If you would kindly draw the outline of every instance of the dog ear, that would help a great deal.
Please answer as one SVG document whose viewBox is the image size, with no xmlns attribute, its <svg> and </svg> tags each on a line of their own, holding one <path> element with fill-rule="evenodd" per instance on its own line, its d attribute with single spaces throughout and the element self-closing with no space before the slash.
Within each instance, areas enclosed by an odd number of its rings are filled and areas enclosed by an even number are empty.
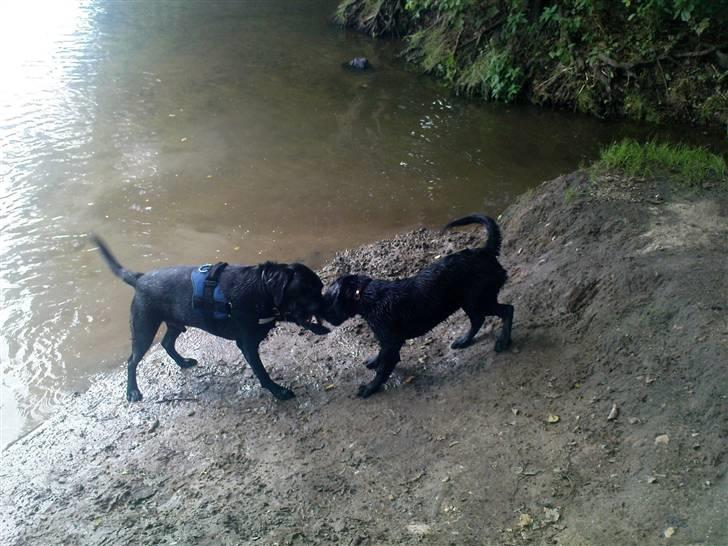
<svg viewBox="0 0 728 546">
<path fill-rule="evenodd" d="M 274 264 L 266 264 L 262 277 L 266 289 L 273 299 L 274 306 L 279 309 L 284 302 L 286 290 L 295 272 L 291 268 Z"/>
</svg>

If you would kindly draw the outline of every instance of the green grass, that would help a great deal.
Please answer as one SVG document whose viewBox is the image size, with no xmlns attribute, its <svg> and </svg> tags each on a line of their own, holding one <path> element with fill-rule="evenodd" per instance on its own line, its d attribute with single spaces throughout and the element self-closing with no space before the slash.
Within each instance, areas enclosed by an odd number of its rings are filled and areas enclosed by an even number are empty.
<svg viewBox="0 0 728 546">
<path fill-rule="evenodd" d="M 579 196 L 579 191 L 572 187 L 567 187 L 564 192 L 564 204 L 569 205 L 573 203 Z"/>
<path fill-rule="evenodd" d="M 629 138 L 611 145 L 602 151 L 600 159 L 594 166 L 599 170 L 618 170 L 632 176 L 642 177 L 664 175 L 690 186 L 698 185 L 707 182 L 728 183 L 728 169 L 724 158 L 705 149 L 681 144 L 675 145 L 650 141 L 643 144 Z"/>
</svg>

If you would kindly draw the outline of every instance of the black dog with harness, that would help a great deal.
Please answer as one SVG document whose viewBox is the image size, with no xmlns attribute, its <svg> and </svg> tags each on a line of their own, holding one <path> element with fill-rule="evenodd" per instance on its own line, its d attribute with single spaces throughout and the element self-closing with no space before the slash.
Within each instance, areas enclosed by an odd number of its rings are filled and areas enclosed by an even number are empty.
<svg viewBox="0 0 728 546">
<path fill-rule="evenodd" d="M 329 330 L 311 319 L 321 312 L 323 303 L 321 292 L 323 286 L 318 276 L 304 264 L 279 264 L 270 262 L 254 266 L 219 264 L 214 265 L 169 267 L 138 274 L 126 269 L 116 260 L 103 242 L 96 237 L 92 237 L 113 273 L 136 290 L 131 309 L 132 353 L 127 363 L 127 399 L 133 402 L 143 399 L 136 380 L 137 366 L 152 343 L 161 323 L 165 322 L 168 329 L 160 343 L 181 369 L 197 365 L 195 359 L 182 357 L 176 350 L 175 342 L 188 325 L 202 329 L 214 335 L 235 341 L 261 384 L 277 398 L 286 399 L 293 397 L 293 392 L 271 380 L 261 361 L 258 350 L 259 344 L 279 320 L 293 322 L 317 334 L 327 334 Z"/>
</svg>

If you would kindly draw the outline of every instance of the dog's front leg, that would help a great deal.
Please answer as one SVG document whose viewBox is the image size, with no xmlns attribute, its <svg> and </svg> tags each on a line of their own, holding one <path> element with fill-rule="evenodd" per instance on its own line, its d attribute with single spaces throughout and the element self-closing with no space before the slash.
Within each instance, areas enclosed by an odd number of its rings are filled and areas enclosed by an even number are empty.
<svg viewBox="0 0 728 546">
<path fill-rule="evenodd" d="M 274 382 L 269 376 L 260 359 L 258 349 L 261 340 L 244 337 L 235 341 L 259 381 L 261 386 L 271 392 L 277 399 L 286 400 L 295 397 L 295 394 L 290 390 Z"/>
<path fill-rule="evenodd" d="M 136 373 L 139 359 L 135 359 L 134 356 L 130 356 L 127 362 L 127 400 L 130 402 L 137 402 L 142 400 L 142 395 L 138 387 L 136 376 Z"/>
<path fill-rule="evenodd" d="M 402 345 L 400 342 L 398 345 L 390 345 L 381 347 L 379 354 L 372 360 L 377 363 L 376 374 L 373 380 L 366 384 L 360 385 L 358 392 L 358 396 L 362 398 L 366 398 L 378 391 L 387 380 L 391 374 L 396 365 L 400 360 L 400 356 L 399 352 Z"/>
<path fill-rule="evenodd" d="M 464 334 L 456 339 L 451 345 L 451 349 L 461 349 L 467 347 L 472 344 L 474 338 L 484 323 L 485 314 L 481 311 L 477 310 L 466 304 L 463 308 L 470 320 L 471 325 L 468 331 Z"/>
<path fill-rule="evenodd" d="M 364 361 L 364 366 L 369 369 L 373 369 L 371 370 L 377 369 L 379 362 L 378 360 L 379 354 L 378 354 L 369 358 Z"/>
</svg>

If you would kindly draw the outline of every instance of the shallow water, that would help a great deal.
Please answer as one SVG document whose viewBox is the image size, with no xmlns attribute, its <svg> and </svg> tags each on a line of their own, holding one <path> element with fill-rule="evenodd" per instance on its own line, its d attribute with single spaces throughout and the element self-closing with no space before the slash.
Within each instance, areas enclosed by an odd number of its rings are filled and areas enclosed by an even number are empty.
<svg viewBox="0 0 728 546">
<path fill-rule="evenodd" d="M 122 365 L 128 350 L 128 308 L 132 290 L 110 274 L 85 239 L 90 231 L 103 235 L 124 265 L 140 271 L 171 264 L 216 261 L 254 263 L 265 260 L 301 260 L 314 266 L 340 248 L 370 241 L 418 224 L 439 225 L 459 214 L 480 210 L 496 215 L 520 192 L 594 157 L 600 146 L 623 135 L 645 135 L 656 130 L 524 107 L 507 107 L 457 99 L 432 80 L 408 71 L 396 57 L 396 45 L 339 29 L 327 22 L 335 1 L 198 1 L 113 2 L 109 0 L 57 0 L 4 4 L 0 9 L 0 236 L 0 359 L 2 366 L 1 414 L 3 447 L 44 418 L 63 395 L 86 388 L 92 374 Z M 364 54 L 375 64 L 374 72 L 354 73 L 341 69 L 342 61 Z"/>
</svg>

